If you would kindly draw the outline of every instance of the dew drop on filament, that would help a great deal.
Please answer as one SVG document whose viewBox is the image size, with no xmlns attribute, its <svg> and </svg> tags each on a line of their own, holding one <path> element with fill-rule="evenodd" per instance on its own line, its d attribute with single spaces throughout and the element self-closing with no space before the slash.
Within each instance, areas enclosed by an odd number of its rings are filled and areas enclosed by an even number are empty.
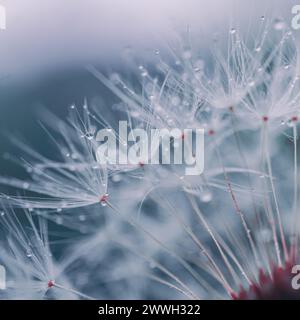
<svg viewBox="0 0 300 320">
<path fill-rule="evenodd" d="M 201 192 L 200 196 L 200 200 L 205 203 L 207 203 L 211 201 L 213 196 L 212 197 L 212 192 L 208 190 L 205 190 Z"/>
<path fill-rule="evenodd" d="M 30 258 L 33 256 L 32 251 L 29 247 L 26 251 L 26 255 L 29 259 Z"/>
<path fill-rule="evenodd" d="M 278 31 L 284 30 L 286 26 L 284 21 L 280 19 L 276 18 L 278 19 L 275 19 L 273 24 L 273 28 Z"/>
<path fill-rule="evenodd" d="M 259 46 L 255 48 L 255 52 L 260 52 L 261 50 L 261 46 L 260 48 Z"/>
<path fill-rule="evenodd" d="M 86 220 L 86 216 L 84 215 L 80 215 L 79 218 L 79 220 L 83 222 L 84 221 Z"/>
<path fill-rule="evenodd" d="M 185 50 L 183 53 L 183 59 L 187 60 L 191 59 L 192 55 L 190 50 Z"/>
<path fill-rule="evenodd" d="M 86 137 L 88 140 L 92 140 L 94 136 L 93 135 L 92 133 L 88 133 L 87 132 Z"/>
<path fill-rule="evenodd" d="M 30 183 L 24 182 L 23 185 L 23 189 L 28 189 L 30 185 L 28 184 Z"/>
</svg>

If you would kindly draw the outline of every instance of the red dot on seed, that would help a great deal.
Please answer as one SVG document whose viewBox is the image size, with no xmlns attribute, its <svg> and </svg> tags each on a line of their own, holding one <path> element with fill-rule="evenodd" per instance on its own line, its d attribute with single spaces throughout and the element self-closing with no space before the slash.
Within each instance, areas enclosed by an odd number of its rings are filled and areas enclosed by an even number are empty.
<svg viewBox="0 0 300 320">
<path fill-rule="evenodd" d="M 208 135 L 214 135 L 215 133 L 216 132 L 212 129 L 211 129 L 208 131 Z"/>
<path fill-rule="evenodd" d="M 298 121 L 298 117 L 297 116 L 293 116 L 291 119 L 291 121 L 296 122 Z"/>
<path fill-rule="evenodd" d="M 108 195 L 104 195 L 100 197 L 100 202 L 107 202 L 108 198 Z"/>
</svg>

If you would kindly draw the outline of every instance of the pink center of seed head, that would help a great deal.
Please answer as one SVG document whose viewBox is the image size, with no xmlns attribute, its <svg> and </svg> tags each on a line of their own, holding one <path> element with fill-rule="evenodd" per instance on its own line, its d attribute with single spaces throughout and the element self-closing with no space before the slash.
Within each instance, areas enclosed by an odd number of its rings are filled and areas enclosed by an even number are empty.
<svg viewBox="0 0 300 320">
<path fill-rule="evenodd" d="M 296 260 L 291 258 L 282 266 L 271 265 L 271 275 L 260 269 L 259 274 L 258 280 L 250 285 L 248 289 L 246 289 L 241 286 L 238 291 L 230 293 L 233 300 L 281 300 L 285 299 L 298 300 L 300 299 L 299 291 L 292 289 L 292 279 L 293 275 L 291 271 L 293 266 Z"/>
</svg>

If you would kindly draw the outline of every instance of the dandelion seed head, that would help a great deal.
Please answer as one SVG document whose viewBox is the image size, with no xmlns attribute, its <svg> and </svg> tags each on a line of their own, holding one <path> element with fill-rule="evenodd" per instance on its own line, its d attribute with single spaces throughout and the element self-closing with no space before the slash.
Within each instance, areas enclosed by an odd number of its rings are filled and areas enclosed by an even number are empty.
<svg viewBox="0 0 300 320">
<path fill-rule="evenodd" d="M 32 179 L 25 180 L 14 178 L 0 178 L 1 184 L 22 190 L 21 194 L 3 196 L 4 207 L 27 208 L 28 216 L 36 214 L 42 220 L 56 223 L 58 228 L 68 227 L 82 236 L 67 249 L 69 255 L 60 265 L 55 261 L 46 236 L 48 229 L 41 223 L 42 232 L 29 220 L 34 236 L 29 236 L 12 212 L 0 213 L 5 225 L 15 235 L 9 239 L 9 246 L 20 259 L 15 266 L 24 265 L 22 274 L 14 270 L 13 281 L 22 287 L 25 278 L 28 295 L 36 296 L 35 284 L 40 288 L 39 296 L 71 287 L 63 273 L 67 268 L 73 269 L 70 276 L 78 286 L 94 293 L 96 289 L 88 288 L 89 274 L 75 280 L 79 269 L 92 273 L 98 285 L 104 279 L 118 284 L 111 297 L 120 297 L 122 285 L 130 287 L 139 296 L 145 274 L 159 286 L 174 290 L 178 295 L 194 299 L 203 298 L 263 299 L 288 297 L 299 298 L 290 288 L 291 264 L 299 263 L 299 227 L 297 215 L 299 205 L 297 144 L 300 101 L 299 65 L 299 49 L 285 22 L 281 18 L 270 22 L 265 16 L 260 16 L 261 30 L 247 38 L 238 26 L 230 27 L 223 42 L 220 38 L 204 52 L 183 40 L 178 46 L 172 47 L 172 57 L 166 59 L 156 50 L 155 55 L 158 62 L 153 65 L 139 63 L 135 69 L 137 76 L 136 81 L 129 81 L 118 72 L 112 72 L 108 77 L 91 66 L 88 70 L 121 100 L 111 108 L 86 103 L 81 107 L 74 105 L 68 107 L 70 114 L 68 120 L 62 120 L 46 113 L 47 123 L 44 128 L 58 150 L 53 159 L 40 154 L 24 142 L 15 141 L 28 159 L 22 165 Z M 152 128 L 205 128 L 205 169 L 202 176 L 185 176 L 181 165 L 151 165 L 146 158 L 136 164 L 98 164 L 96 156 L 97 145 L 96 136 L 98 129 L 106 127 L 116 136 L 119 145 L 128 146 L 118 135 L 117 120 L 128 119 L 128 128 L 145 129 L 148 134 Z M 126 281 L 129 271 L 140 277 Z M 69 290 L 69 294 L 84 298 L 82 294 Z M 6 261 L 17 260 L 5 252 Z M 186 137 L 182 134 L 180 142 L 185 143 Z M 65 283 L 61 284 L 60 274 Z"/>
</svg>

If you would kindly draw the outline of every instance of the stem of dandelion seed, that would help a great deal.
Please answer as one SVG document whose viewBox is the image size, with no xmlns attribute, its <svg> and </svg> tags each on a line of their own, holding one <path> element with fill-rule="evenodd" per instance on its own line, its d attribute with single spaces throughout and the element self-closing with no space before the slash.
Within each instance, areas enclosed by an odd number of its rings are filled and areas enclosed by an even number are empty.
<svg viewBox="0 0 300 320">
<path fill-rule="evenodd" d="M 293 126 L 293 131 L 294 151 L 294 189 L 293 210 L 293 229 L 292 258 L 296 258 L 296 253 L 297 253 L 299 237 L 298 230 L 298 224 L 299 226 L 297 214 L 298 208 L 298 175 L 297 154 L 297 138 L 298 140 L 297 131 L 297 127 L 295 123 Z"/>
<path fill-rule="evenodd" d="M 265 135 L 266 141 L 266 160 L 268 173 L 272 192 L 274 201 L 276 214 L 279 227 L 279 231 L 282 245 L 284 254 L 286 261 L 288 260 L 288 253 L 287 248 L 283 227 L 278 201 L 276 194 L 275 186 L 273 180 L 273 173 L 272 169 L 271 160 L 269 149 L 269 145 L 267 129 L 266 132 L 266 137 Z"/>
<path fill-rule="evenodd" d="M 67 288 L 63 286 L 56 283 L 54 283 L 53 286 L 54 287 L 70 292 L 78 296 L 87 300 L 96 300 L 96 299 L 90 296 L 84 294 L 76 290 L 69 288 Z"/>
</svg>

